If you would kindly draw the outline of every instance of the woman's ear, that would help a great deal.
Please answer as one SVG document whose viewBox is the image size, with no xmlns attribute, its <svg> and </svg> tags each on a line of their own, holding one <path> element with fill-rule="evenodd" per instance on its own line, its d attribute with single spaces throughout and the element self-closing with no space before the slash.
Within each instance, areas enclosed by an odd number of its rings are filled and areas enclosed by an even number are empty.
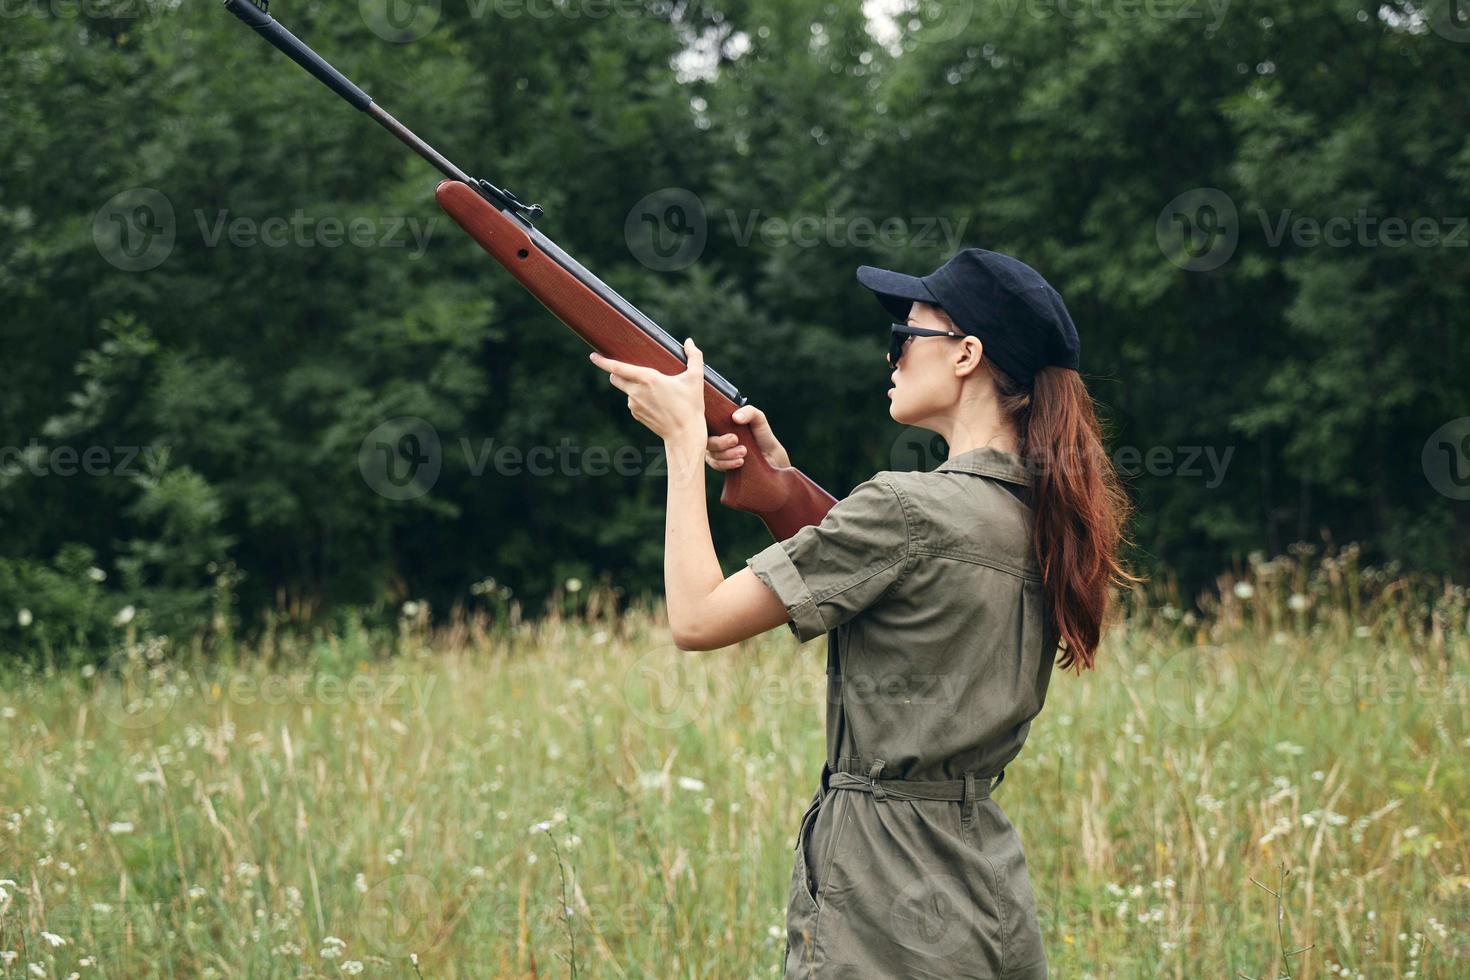
<svg viewBox="0 0 1470 980">
<path fill-rule="evenodd" d="M 978 369 L 983 359 L 983 343 L 972 335 L 963 338 L 960 346 L 961 350 L 955 364 L 955 375 L 962 378 L 972 373 Z"/>
</svg>

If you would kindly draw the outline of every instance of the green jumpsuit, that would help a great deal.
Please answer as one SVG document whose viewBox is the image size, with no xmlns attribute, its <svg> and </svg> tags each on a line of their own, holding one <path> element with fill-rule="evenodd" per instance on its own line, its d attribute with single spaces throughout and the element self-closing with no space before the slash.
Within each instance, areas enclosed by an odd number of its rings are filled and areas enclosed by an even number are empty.
<svg viewBox="0 0 1470 980">
<path fill-rule="evenodd" d="M 785 977 L 1029 980 L 1048 976 L 1036 908 L 1019 836 L 992 794 L 1044 701 L 1059 638 L 1047 610 L 1030 536 L 1029 472 L 1019 456 L 985 446 L 954 456 L 932 472 L 880 472 L 836 505 L 823 521 L 753 555 L 746 563 L 783 601 L 798 642 L 828 634 L 827 750 L 820 784 L 800 824 L 788 903 Z"/>
</svg>

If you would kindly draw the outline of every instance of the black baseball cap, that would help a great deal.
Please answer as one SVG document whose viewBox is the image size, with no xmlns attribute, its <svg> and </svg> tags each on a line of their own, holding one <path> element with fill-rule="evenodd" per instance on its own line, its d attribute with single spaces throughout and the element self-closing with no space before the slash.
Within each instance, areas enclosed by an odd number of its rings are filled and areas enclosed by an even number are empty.
<svg viewBox="0 0 1470 980">
<path fill-rule="evenodd" d="M 1030 386 L 1036 373 L 1048 364 L 1078 370 L 1081 346 L 1077 330 L 1059 293 L 1034 269 L 1011 256 L 978 248 L 963 249 L 930 275 L 918 277 L 865 265 L 857 269 L 857 281 L 874 292 L 881 305 L 902 322 L 908 317 L 912 302 L 919 301 L 942 307 L 959 329 L 982 340 L 985 357 L 1020 384 Z"/>
</svg>

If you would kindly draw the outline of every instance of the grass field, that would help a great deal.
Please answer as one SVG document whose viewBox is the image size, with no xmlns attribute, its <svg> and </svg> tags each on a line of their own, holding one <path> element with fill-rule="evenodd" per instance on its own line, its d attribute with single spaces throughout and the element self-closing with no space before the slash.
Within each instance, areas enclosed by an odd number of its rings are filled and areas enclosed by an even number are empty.
<svg viewBox="0 0 1470 980">
<path fill-rule="evenodd" d="M 245 649 L 222 643 L 209 650 L 128 636 L 100 667 L 5 668 L 0 707 L 0 977 L 542 976 L 735 978 L 778 975 L 794 833 L 822 765 L 824 643 L 796 646 L 786 629 L 718 653 L 679 653 L 655 611 L 612 616 L 606 594 L 584 589 L 577 613 L 523 624 L 456 622 L 428 630 L 423 610 L 392 636 L 354 630 L 308 639 L 270 632 Z M 1348 554 L 1259 562 L 1226 579 L 1200 617 L 1135 595 L 1093 675 L 1055 675 L 1048 703 L 996 797 L 1021 830 L 1055 977 L 1470 977 L 1470 661 L 1466 589 L 1422 584 L 1358 566 Z"/>
</svg>

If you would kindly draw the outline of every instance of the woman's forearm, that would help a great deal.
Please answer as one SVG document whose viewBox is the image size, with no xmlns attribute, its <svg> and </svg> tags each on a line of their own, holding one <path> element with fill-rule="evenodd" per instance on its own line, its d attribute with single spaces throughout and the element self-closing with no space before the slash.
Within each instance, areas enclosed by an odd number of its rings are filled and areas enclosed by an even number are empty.
<svg viewBox="0 0 1470 980">
<path fill-rule="evenodd" d="M 668 476 L 665 546 L 665 586 L 666 606 L 671 632 L 677 637 L 691 636 L 698 623 L 700 605 L 724 580 L 712 539 L 707 510 L 704 459 L 706 435 L 703 431 L 692 430 L 673 435 L 665 441 Z"/>
</svg>

